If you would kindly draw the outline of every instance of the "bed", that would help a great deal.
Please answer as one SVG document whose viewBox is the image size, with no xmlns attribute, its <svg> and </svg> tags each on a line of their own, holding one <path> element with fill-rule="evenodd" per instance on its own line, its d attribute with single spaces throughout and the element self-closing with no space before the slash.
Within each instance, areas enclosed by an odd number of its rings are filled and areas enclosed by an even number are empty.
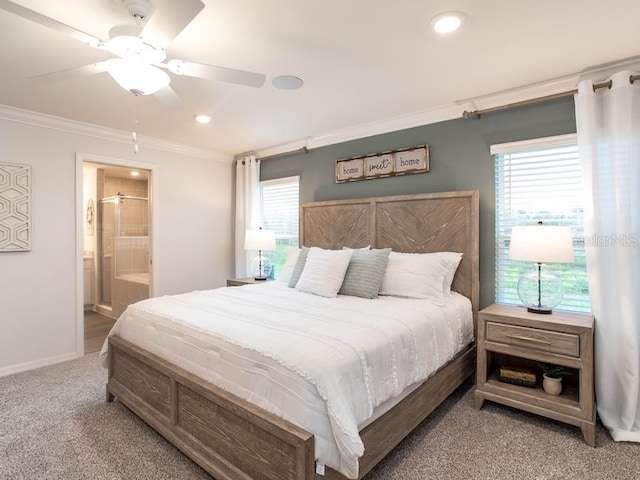
<svg viewBox="0 0 640 480">
<path fill-rule="evenodd" d="M 113 334 L 109 339 L 107 401 L 115 397 L 217 479 L 343 479 L 347 477 L 334 470 L 316 465 L 315 448 L 316 438 L 307 430 L 238 396 L 183 368 L 179 356 L 167 361 L 142 342 L 137 345 Z M 474 320 L 478 304 L 478 194 L 474 191 L 308 203 L 301 206 L 300 231 L 301 245 L 338 249 L 344 246 L 382 248 L 389 247 L 398 252 L 420 253 L 444 251 L 462 252 L 463 256 L 453 281 L 452 290 L 461 294 L 470 302 Z M 474 372 L 475 345 L 472 341 L 429 378 L 381 416 L 366 425 L 358 434 L 364 445 L 364 455 L 358 460 L 357 477 L 361 478 L 457 387 Z"/>
</svg>

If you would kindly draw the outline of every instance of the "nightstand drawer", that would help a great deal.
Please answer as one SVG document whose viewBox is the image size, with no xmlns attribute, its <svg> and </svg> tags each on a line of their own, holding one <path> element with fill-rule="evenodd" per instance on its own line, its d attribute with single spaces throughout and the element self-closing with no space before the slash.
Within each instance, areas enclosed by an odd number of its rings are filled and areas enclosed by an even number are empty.
<svg viewBox="0 0 640 480">
<path fill-rule="evenodd" d="M 580 357 L 579 340 L 579 335 L 569 334 L 532 328 L 501 324 L 502 323 L 486 322 L 486 340 L 488 341 L 507 344 L 532 349 L 575 357 Z"/>
</svg>

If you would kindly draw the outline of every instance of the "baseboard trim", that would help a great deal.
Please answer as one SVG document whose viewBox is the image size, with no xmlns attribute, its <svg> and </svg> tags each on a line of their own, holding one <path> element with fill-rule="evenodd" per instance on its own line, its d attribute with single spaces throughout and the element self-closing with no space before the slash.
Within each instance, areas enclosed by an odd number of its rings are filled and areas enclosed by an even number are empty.
<svg viewBox="0 0 640 480">
<path fill-rule="evenodd" d="M 60 355 L 32 361 L 0 368 L 0 377 L 6 376 L 31 370 L 42 367 L 51 365 L 79 358 L 75 352 Z"/>
</svg>

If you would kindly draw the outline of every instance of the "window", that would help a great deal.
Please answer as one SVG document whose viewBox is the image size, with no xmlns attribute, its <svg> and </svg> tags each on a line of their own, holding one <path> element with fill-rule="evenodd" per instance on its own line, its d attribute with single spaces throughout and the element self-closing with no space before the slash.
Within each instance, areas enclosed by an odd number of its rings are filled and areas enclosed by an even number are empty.
<svg viewBox="0 0 640 480">
<path fill-rule="evenodd" d="M 508 260 L 511 230 L 514 225 L 535 225 L 539 220 L 548 225 L 568 225 L 572 227 L 575 262 L 571 264 L 554 263 L 545 266 L 548 270 L 561 278 L 564 284 L 564 297 L 557 309 L 581 312 L 590 312 L 586 266 L 583 218 L 582 175 L 575 135 L 565 135 L 556 137 L 491 146 L 491 153 L 495 155 L 496 217 L 496 275 L 495 296 L 498 303 L 521 304 L 517 294 L 517 283 L 520 276 L 534 266 L 525 262 Z"/>
<path fill-rule="evenodd" d="M 297 248 L 299 244 L 299 177 L 295 176 L 260 182 L 260 197 L 262 213 L 262 228 L 274 231 L 276 236 L 276 253 L 270 253 L 269 257 L 274 265 L 274 272 L 276 277 L 281 272 L 286 260 L 288 248 L 293 247 Z"/>
</svg>

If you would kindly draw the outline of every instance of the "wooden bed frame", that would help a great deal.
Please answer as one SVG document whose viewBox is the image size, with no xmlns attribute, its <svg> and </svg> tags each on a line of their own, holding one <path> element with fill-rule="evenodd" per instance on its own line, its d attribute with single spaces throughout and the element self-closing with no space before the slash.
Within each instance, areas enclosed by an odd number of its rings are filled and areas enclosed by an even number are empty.
<svg viewBox="0 0 640 480">
<path fill-rule="evenodd" d="M 109 372 L 106 390 L 107 402 L 116 398 L 218 480 L 345 480 L 345 476 L 327 467 L 324 477 L 315 473 L 314 438 L 311 433 L 215 386 L 119 337 L 109 338 Z M 479 297 L 478 260 L 479 256 L 478 191 L 453 192 L 308 203 L 300 205 L 300 240 L 302 245 L 326 248 L 356 247 L 391 248 L 395 251 L 421 253 L 440 251 L 463 252 L 463 257 L 451 287 L 471 299 L 475 326 Z M 359 478 L 363 477 L 390 451 L 464 381 L 475 372 L 476 347 L 474 342 L 391 410 L 359 432 L 366 448 L 359 465 Z"/>
</svg>

